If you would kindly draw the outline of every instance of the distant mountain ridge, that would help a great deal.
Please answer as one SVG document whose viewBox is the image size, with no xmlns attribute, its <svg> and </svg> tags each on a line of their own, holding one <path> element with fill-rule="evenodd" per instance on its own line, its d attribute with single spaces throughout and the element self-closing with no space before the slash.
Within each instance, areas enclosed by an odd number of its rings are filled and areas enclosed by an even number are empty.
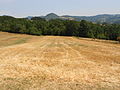
<svg viewBox="0 0 120 90">
<path fill-rule="evenodd" d="M 63 16 L 66 17 L 71 17 L 75 19 L 77 21 L 85 20 L 97 23 L 111 23 L 109 24 L 116 23 L 120 23 L 120 14 L 110 15 L 112 14 L 100 14 L 102 15 L 90 16 Z"/>
<path fill-rule="evenodd" d="M 48 14 L 45 16 L 40 17 L 43 18 L 47 20 L 56 19 L 69 20 L 74 20 L 74 18 L 73 17 L 69 17 L 59 16 L 58 15 L 54 13 L 49 13 L 51 14 Z"/>
<path fill-rule="evenodd" d="M 50 13 L 50 14 L 45 15 L 47 16 L 38 16 L 47 20 L 56 19 L 68 20 L 72 20 L 79 21 L 84 20 L 96 23 L 110 23 L 111 24 L 116 23 L 120 24 L 120 14 L 104 14 L 93 16 L 71 16 L 67 15 L 59 16 L 58 15 L 54 13 Z M 33 16 L 30 16 L 26 18 L 30 19 L 33 18 L 31 17 Z"/>
</svg>

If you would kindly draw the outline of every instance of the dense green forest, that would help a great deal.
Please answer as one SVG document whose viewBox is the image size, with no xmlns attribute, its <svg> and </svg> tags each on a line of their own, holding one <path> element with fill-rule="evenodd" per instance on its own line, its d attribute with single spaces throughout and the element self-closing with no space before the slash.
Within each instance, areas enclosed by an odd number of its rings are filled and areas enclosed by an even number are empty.
<svg viewBox="0 0 120 90">
<path fill-rule="evenodd" d="M 83 20 L 79 21 L 65 20 L 56 19 L 47 21 L 47 20 L 44 19 L 39 17 L 34 17 L 30 20 L 25 18 L 16 18 L 9 16 L 0 16 L 0 31 L 15 33 L 27 34 L 36 35 L 51 35 L 68 36 L 76 36 L 81 37 L 94 38 L 112 40 L 116 40 L 120 35 L 120 24 L 105 24 L 107 23 L 102 24 L 98 24 L 90 22 Z"/>
</svg>

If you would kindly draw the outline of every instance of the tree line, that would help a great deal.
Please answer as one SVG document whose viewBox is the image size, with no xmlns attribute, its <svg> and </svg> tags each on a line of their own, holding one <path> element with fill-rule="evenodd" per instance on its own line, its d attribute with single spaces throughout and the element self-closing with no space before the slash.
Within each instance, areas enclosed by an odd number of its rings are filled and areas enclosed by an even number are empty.
<svg viewBox="0 0 120 90">
<path fill-rule="evenodd" d="M 34 35 L 48 35 L 65 36 L 74 36 L 81 37 L 102 39 L 111 40 L 117 40 L 117 36 L 118 38 L 120 35 L 120 24 L 105 24 L 107 23 L 99 24 L 90 22 L 83 20 L 79 21 L 65 20 L 56 19 L 47 21 L 47 20 L 44 19 L 39 17 L 34 17 L 31 19 L 30 20 L 25 18 L 16 18 L 9 16 L 0 16 L 0 31 L 15 33 L 27 34 Z"/>
</svg>

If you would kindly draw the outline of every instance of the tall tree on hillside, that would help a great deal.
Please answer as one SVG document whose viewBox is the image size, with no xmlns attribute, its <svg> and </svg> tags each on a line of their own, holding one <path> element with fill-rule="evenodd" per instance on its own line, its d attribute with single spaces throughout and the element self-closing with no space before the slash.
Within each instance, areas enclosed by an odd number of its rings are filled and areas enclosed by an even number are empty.
<svg viewBox="0 0 120 90">
<path fill-rule="evenodd" d="M 88 37 L 89 26 L 88 25 L 87 21 L 83 20 L 80 22 L 79 35 L 81 37 Z"/>
<path fill-rule="evenodd" d="M 66 28 L 66 35 L 69 36 L 79 36 L 79 31 L 78 33 L 79 26 L 79 22 L 75 21 L 69 21 L 69 20 L 65 22 Z"/>
<path fill-rule="evenodd" d="M 51 35 L 64 35 L 66 27 L 65 26 L 62 20 L 58 19 L 54 19 L 56 20 L 50 20 L 49 23 L 49 30 L 51 31 Z"/>
<path fill-rule="evenodd" d="M 48 26 L 48 22 L 44 20 L 34 20 L 33 22 L 35 27 L 40 31 L 42 31 L 40 32 L 44 35 L 47 35 Z"/>
</svg>

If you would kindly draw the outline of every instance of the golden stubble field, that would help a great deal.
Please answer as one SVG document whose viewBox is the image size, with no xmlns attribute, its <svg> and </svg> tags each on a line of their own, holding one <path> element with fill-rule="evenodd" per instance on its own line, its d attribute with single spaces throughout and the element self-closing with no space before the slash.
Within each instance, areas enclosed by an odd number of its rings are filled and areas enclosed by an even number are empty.
<svg viewBox="0 0 120 90">
<path fill-rule="evenodd" d="M 120 44 L 115 44 L 114 42 L 110 41 L 105 41 L 88 39 L 71 37 L 49 36 L 33 36 L 29 35 L 15 34 L 0 32 L 0 90 L 120 90 Z"/>
</svg>

